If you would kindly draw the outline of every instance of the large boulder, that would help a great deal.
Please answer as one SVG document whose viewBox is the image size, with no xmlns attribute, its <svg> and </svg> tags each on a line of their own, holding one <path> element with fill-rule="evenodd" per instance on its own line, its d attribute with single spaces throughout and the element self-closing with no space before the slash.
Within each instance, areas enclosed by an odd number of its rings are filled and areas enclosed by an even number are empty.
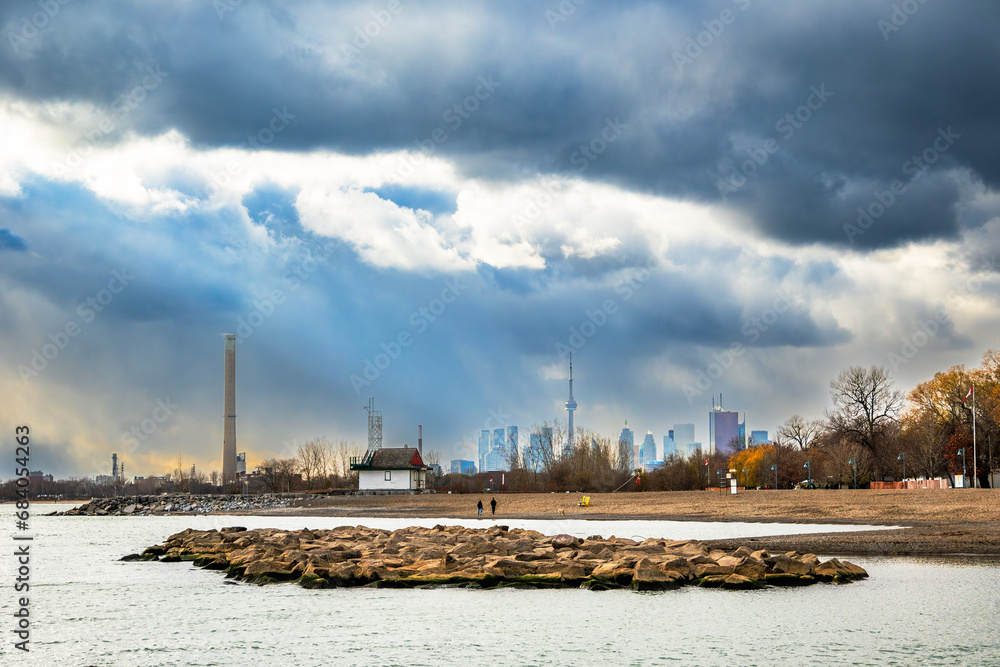
<svg viewBox="0 0 1000 667">
<path fill-rule="evenodd" d="M 552 537 L 551 544 L 553 549 L 570 548 L 576 547 L 580 541 L 576 537 L 566 534 L 559 534 Z"/>
<path fill-rule="evenodd" d="M 665 590 L 669 588 L 674 588 L 677 586 L 676 579 L 670 577 L 660 570 L 655 567 L 637 567 L 634 572 L 630 585 L 634 590 L 644 591 L 659 590 Z"/>
<path fill-rule="evenodd" d="M 802 575 L 808 575 L 813 567 L 787 555 L 775 555 L 765 561 L 768 567 L 768 573 Z"/>
<path fill-rule="evenodd" d="M 196 566 L 227 571 L 227 577 L 261 584 L 293 580 L 307 588 L 369 585 L 392 588 L 448 584 L 473 587 L 522 586 L 580 586 L 594 591 L 627 587 L 644 591 L 661 590 L 687 584 L 736 589 L 775 586 L 805 585 L 822 581 L 842 583 L 868 575 L 862 568 L 835 558 L 823 563 L 813 555 L 790 552 L 776 556 L 744 548 L 728 553 L 692 541 L 636 540 L 617 538 L 581 540 L 566 534 L 547 538 L 535 532 L 496 526 L 487 530 L 440 526 L 430 529 L 411 527 L 390 532 L 357 526 L 325 530 L 246 529 L 239 527 L 203 531 L 187 530 L 171 535 L 166 542 L 124 559 L 193 560 Z M 118 502 L 107 505 L 115 511 L 130 505 Z"/>
</svg>

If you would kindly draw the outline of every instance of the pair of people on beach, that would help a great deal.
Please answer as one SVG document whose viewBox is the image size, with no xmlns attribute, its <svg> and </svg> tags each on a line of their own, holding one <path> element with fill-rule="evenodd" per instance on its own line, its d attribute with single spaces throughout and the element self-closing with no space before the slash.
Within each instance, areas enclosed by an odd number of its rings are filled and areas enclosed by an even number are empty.
<svg viewBox="0 0 1000 667">
<path fill-rule="evenodd" d="M 492 514 L 495 515 L 496 505 L 497 507 L 497 502 L 494 497 L 490 500 L 491 510 Z M 477 515 L 482 517 L 483 509 L 483 504 L 480 499 L 477 504 Z"/>
</svg>

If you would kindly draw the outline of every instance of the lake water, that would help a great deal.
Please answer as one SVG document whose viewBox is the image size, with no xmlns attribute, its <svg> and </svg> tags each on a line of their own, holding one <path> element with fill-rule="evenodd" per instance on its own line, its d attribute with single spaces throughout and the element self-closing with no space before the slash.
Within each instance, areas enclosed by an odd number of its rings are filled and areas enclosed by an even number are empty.
<svg viewBox="0 0 1000 667">
<path fill-rule="evenodd" d="M 31 653 L 13 650 L 14 571 L 13 548 L 4 548 L 0 664 L 7 665 L 494 665 L 942 665 L 996 665 L 1000 659 L 1000 610 L 997 603 L 1000 561 L 849 558 L 869 571 L 870 579 L 848 585 L 737 592 L 688 588 L 660 593 L 569 590 L 415 590 L 359 589 L 306 590 L 294 585 L 257 586 L 227 583 L 221 573 L 192 567 L 190 563 L 120 562 L 116 559 L 162 541 L 184 528 L 255 527 L 330 528 L 347 523 L 389 528 L 440 523 L 487 526 L 491 521 L 275 517 L 41 517 L 46 505 L 33 505 L 31 554 Z M 668 522 L 526 521 L 502 520 L 504 524 L 579 535 L 700 539 L 830 530 L 829 526 Z M 0 520 L 13 527 L 12 505 L 0 506 Z"/>
</svg>

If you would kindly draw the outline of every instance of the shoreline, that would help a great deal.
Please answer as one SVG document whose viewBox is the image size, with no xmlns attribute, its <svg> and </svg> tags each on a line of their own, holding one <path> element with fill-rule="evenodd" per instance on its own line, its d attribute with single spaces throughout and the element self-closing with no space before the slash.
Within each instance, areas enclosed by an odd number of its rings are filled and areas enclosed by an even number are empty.
<svg viewBox="0 0 1000 667">
<path fill-rule="evenodd" d="M 476 502 L 481 499 L 488 509 L 482 518 L 500 523 L 509 519 L 544 520 L 723 522 L 887 526 L 900 527 L 894 530 L 812 533 L 704 541 L 710 545 L 731 550 L 743 544 L 776 552 L 794 551 L 829 555 L 981 557 L 1000 558 L 1000 489 L 938 490 L 790 490 L 744 491 L 734 496 L 712 491 L 655 492 L 607 494 L 591 494 L 591 507 L 577 505 L 583 494 L 436 494 L 365 496 L 305 496 L 283 507 L 246 509 L 203 513 L 242 516 L 332 517 L 352 521 L 368 517 L 438 519 L 476 519 Z M 499 510 L 494 517 L 489 514 L 489 500 L 496 496 Z"/>
<path fill-rule="evenodd" d="M 976 557 L 1000 558 L 1000 490 L 992 489 L 961 490 L 811 490 L 745 491 L 733 496 L 707 491 L 591 494 L 591 507 L 580 507 L 576 504 L 583 494 L 498 494 L 498 514 L 485 519 L 632 521 L 724 522 L 898 526 L 895 530 L 812 533 L 704 541 L 708 545 L 731 550 L 743 544 L 776 552 L 793 551 L 831 555 Z M 356 518 L 366 517 L 467 519 L 475 516 L 474 503 L 481 497 L 486 504 L 492 494 L 438 494 L 407 496 L 339 496 L 294 503 L 289 508 L 241 513 L 259 516 L 314 516 Z"/>
</svg>

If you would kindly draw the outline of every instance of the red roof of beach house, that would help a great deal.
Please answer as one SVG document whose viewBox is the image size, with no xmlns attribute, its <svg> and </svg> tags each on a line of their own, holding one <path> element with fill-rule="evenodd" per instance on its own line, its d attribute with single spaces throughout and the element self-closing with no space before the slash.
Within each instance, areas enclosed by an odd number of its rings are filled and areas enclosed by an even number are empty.
<svg viewBox="0 0 1000 667">
<path fill-rule="evenodd" d="M 418 450 L 405 447 L 401 448 L 385 448 L 375 451 L 367 468 L 377 470 L 390 470 L 423 469 L 427 468 L 422 459 Z"/>
</svg>

